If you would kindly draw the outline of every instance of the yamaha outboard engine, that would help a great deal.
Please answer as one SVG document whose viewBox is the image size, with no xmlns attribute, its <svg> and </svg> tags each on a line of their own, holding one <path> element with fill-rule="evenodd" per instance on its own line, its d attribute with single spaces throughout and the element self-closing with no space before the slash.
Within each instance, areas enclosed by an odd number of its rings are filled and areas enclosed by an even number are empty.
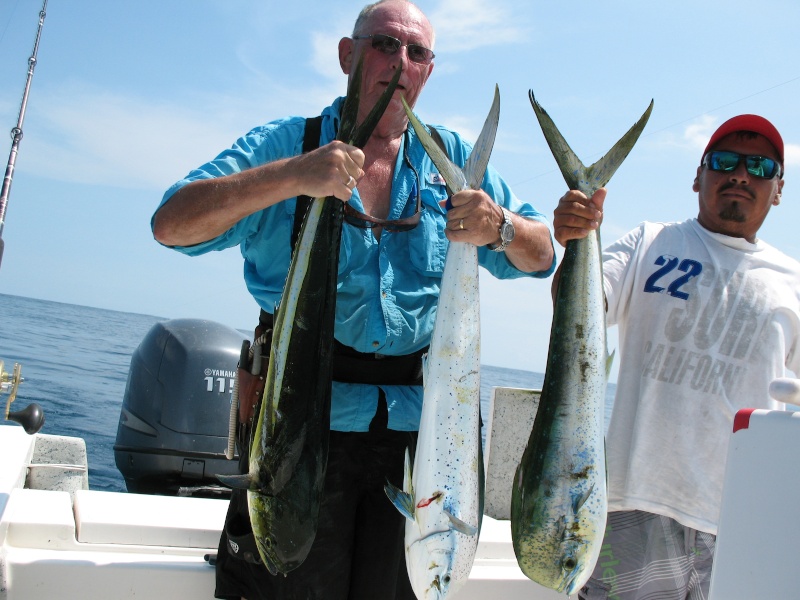
<svg viewBox="0 0 800 600">
<path fill-rule="evenodd" d="M 218 483 L 216 474 L 238 474 L 238 455 L 232 460 L 226 460 L 229 415 L 236 371 L 243 340 L 247 337 L 238 331 L 211 321 L 192 319 L 176 319 L 157 323 L 149 331 L 132 356 L 114 449 L 116 465 L 124 478 L 129 492 L 214 497 L 227 497 L 231 492 Z"/>
</svg>

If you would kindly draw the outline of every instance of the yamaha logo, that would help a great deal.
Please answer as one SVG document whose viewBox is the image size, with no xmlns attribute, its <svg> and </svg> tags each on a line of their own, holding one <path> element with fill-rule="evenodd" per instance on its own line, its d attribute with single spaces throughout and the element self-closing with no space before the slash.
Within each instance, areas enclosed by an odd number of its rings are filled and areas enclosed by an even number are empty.
<svg viewBox="0 0 800 600">
<path fill-rule="evenodd" d="M 236 375 L 236 370 L 224 370 L 218 369 L 204 368 L 204 380 L 206 384 L 206 388 L 208 392 L 228 393 L 232 393 Z"/>
<path fill-rule="evenodd" d="M 231 549 L 235 555 L 239 553 L 239 545 L 233 541 L 229 539 L 228 541 Z"/>
</svg>

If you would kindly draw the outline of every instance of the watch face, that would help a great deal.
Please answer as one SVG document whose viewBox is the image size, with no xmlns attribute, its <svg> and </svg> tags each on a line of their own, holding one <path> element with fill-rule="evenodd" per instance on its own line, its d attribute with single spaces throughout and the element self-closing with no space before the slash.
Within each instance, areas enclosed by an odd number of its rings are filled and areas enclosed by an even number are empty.
<svg viewBox="0 0 800 600">
<path fill-rule="evenodd" d="M 500 233 L 502 241 L 507 243 L 513 240 L 515 232 L 513 224 L 510 222 L 505 222 L 501 227 Z"/>
</svg>

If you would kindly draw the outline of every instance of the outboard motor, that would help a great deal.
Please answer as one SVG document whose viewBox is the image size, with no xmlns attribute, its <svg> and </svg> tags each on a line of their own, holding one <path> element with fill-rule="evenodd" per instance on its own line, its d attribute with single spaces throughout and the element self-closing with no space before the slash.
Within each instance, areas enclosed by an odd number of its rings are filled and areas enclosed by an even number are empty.
<svg viewBox="0 0 800 600">
<path fill-rule="evenodd" d="M 193 319 L 177 319 L 160 322 L 153 326 L 133 353 L 114 447 L 116 466 L 124 477 L 128 492 L 213 497 L 228 497 L 231 491 L 219 484 L 216 474 L 238 474 L 238 455 L 232 460 L 226 460 L 229 415 L 236 371 L 245 334 L 212 321 Z"/>
</svg>

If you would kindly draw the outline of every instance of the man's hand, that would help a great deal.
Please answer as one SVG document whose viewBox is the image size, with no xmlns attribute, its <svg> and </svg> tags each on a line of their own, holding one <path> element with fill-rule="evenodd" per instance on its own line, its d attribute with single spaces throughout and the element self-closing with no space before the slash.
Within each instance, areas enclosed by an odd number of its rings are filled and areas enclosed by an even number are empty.
<svg viewBox="0 0 800 600">
<path fill-rule="evenodd" d="M 500 242 L 499 228 L 505 219 L 501 208 L 484 190 L 464 190 L 453 195 L 450 199 L 451 208 L 447 212 L 446 236 L 450 241 L 471 243 L 479 247 Z M 510 212 L 515 231 L 514 240 L 506 247 L 505 256 L 518 270 L 528 273 L 546 270 L 551 266 L 554 254 L 549 230 L 546 224 L 540 221 L 526 218 Z M 442 206 L 446 209 L 446 202 L 442 202 Z"/>
<path fill-rule="evenodd" d="M 364 174 L 363 167 L 365 160 L 365 156 L 362 150 L 339 141 L 334 141 L 308 153 L 297 156 L 291 160 L 289 165 L 300 188 L 300 193 L 312 197 L 323 197 L 334 196 L 345 202 L 349 200 L 358 181 Z"/>
<path fill-rule="evenodd" d="M 449 199 L 451 207 L 447 212 L 447 223 L 445 231 L 447 238 L 451 241 L 468 242 L 478 246 L 499 242 L 499 228 L 503 221 L 502 209 L 482 190 L 465 190 L 455 194 Z M 441 205 L 446 208 L 444 201 Z"/>
<path fill-rule="evenodd" d="M 582 192 L 575 190 L 570 190 L 561 198 L 554 212 L 553 225 L 555 239 L 564 247 L 570 239 L 580 239 L 585 237 L 593 230 L 597 229 L 602 222 L 603 216 L 602 210 L 607 192 L 606 188 L 599 188 L 590 200 Z"/>
</svg>

